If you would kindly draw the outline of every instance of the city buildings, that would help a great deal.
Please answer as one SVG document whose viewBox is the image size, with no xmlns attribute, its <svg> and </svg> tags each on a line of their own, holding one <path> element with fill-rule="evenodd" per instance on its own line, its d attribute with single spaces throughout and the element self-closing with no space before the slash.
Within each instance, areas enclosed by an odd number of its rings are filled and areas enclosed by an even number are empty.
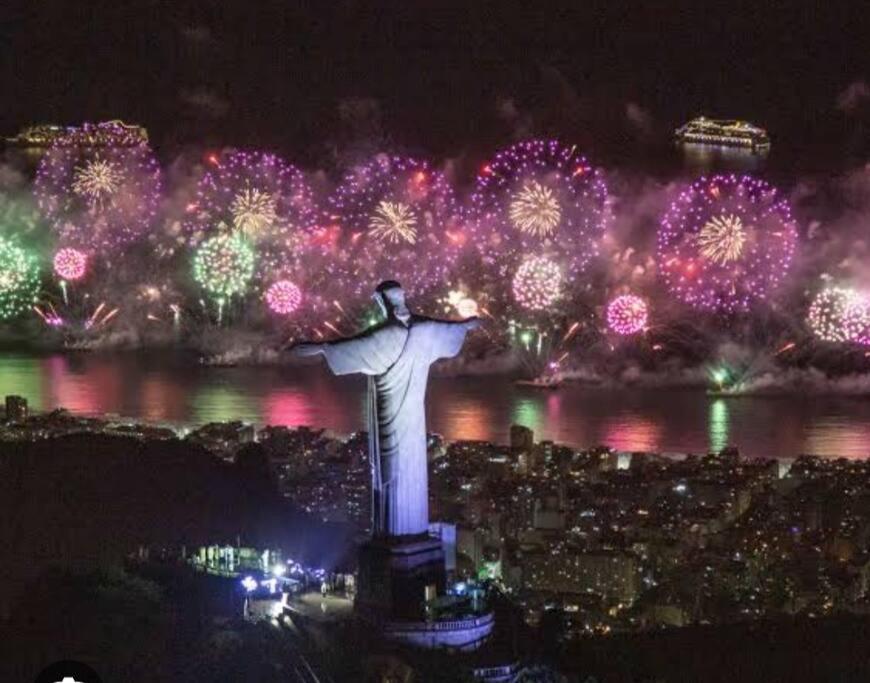
<svg viewBox="0 0 870 683">
<path fill-rule="evenodd" d="M 765 618 L 870 613 L 870 463 L 802 456 L 786 462 L 743 458 L 733 449 L 717 454 L 673 457 L 647 453 L 618 453 L 605 448 L 576 450 L 548 442 L 535 442 L 530 430 L 514 428 L 509 446 L 471 440 L 446 444 L 437 438 L 430 439 L 430 536 L 440 539 L 449 586 L 467 581 L 493 585 L 521 607 L 527 623 L 536 627 L 554 609 L 564 615 L 564 638 L 659 628 L 749 621 Z M 227 462 L 253 446 L 263 453 L 272 481 L 283 496 L 316 520 L 331 522 L 362 541 L 370 534 L 370 471 L 365 433 L 340 438 L 311 428 L 270 427 L 258 430 L 238 422 L 206 426 L 185 436 Z M 172 429 L 77 417 L 61 411 L 27 416 L 15 397 L 8 397 L 8 418 L 0 430 L 0 440 L 39 440 L 72 433 L 123 434 L 145 440 L 178 438 Z M 226 538 L 214 538 L 215 546 L 187 554 L 205 571 L 239 573 L 241 566 L 262 568 L 263 558 Z M 451 610 L 457 603 L 452 599 L 431 602 L 432 609 Z"/>
</svg>

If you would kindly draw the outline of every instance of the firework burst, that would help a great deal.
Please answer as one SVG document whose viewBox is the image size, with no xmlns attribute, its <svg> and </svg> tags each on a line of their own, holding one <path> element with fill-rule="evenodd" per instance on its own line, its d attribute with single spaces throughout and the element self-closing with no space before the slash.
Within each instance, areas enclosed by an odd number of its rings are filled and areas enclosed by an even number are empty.
<svg viewBox="0 0 870 683">
<path fill-rule="evenodd" d="M 739 259 L 743 251 L 746 235 L 741 219 L 735 215 L 722 215 L 711 218 L 700 231 L 697 238 L 700 253 L 706 258 L 720 265 L 724 265 L 728 263 Z"/>
<path fill-rule="evenodd" d="M 553 234 L 561 219 L 562 211 L 558 201 L 552 189 L 533 180 L 521 188 L 510 203 L 509 212 L 510 220 L 516 228 L 534 237 L 547 237 Z"/>
<path fill-rule="evenodd" d="M 85 162 L 82 166 L 74 168 L 71 190 L 89 202 L 101 209 L 109 202 L 121 186 L 124 177 L 118 164 L 98 157 Z"/>
<path fill-rule="evenodd" d="M 82 279 L 86 273 L 87 263 L 87 255 L 77 249 L 71 248 L 62 248 L 56 252 L 53 261 L 53 266 L 55 274 L 63 280 L 72 282 Z"/>
<path fill-rule="evenodd" d="M 372 236 L 392 243 L 397 243 L 403 240 L 411 244 L 415 244 L 417 237 L 417 219 L 412 210 L 407 204 L 400 202 L 383 201 L 378 204 L 373 213 L 369 225 Z"/>
<path fill-rule="evenodd" d="M 517 303 L 523 308 L 532 311 L 545 311 L 555 304 L 562 295 L 562 274 L 558 265 L 547 258 L 537 256 L 527 258 L 520 264 L 512 283 L 512 290 Z"/>
<path fill-rule="evenodd" d="M 478 301 L 474 298 L 460 285 L 460 287 L 449 289 L 446 295 L 438 299 L 438 302 L 442 308 L 444 315 L 457 314 L 462 318 L 474 317 L 480 315 L 481 309 Z"/>
<path fill-rule="evenodd" d="M 870 346 L 870 297 L 866 293 L 862 293 L 846 308 L 844 319 L 844 324 L 851 341 L 866 346 Z"/>
<path fill-rule="evenodd" d="M 469 218 L 476 236 L 476 242 L 485 260 L 506 270 L 499 276 L 510 276 L 528 253 L 545 253 L 560 264 L 567 276 L 573 277 L 580 273 L 596 254 L 610 216 L 609 196 L 602 173 L 596 169 L 572 147 L 567 147 L 554 140 L 528 140 L 498 152 L 479 174 L 470 201 Z"/>
<path fill-rule="evenodd" d="M 355 295 L 362 302 L 381 279 L 397 278 L 419 298 L 424 297 L 447 281 L 451 268 L 466 238 L 458 219 L 459 213 L 453 190 L 442 173 L 430 168 L 426 162 L 403 157 L 379 155 L 349 171 L 330 199 L 333 221 L 340 230 L 333 245 L 341 260 L 332 273 L 342 284 L 342 289 Z"/>
<path fill-rule="evenodd" d="M 813 300 L 807 312 L 807 323 L 817 338 L 829 342 L 840 343 L 853 342 L 866 344 L 870 342 L 870 297 L 850 288 L 844 287 L 827 287 L 819 292 Z"/>
<path fill-rule="evenodd" d="M 233 200 L 230 206 L 230 211 L 234 228 L 250 239 L 255 239 L 260 235 L 268 231 L 278 218 L 275 198 L 269 193 L 255 188 L 245 187 Z"/>
<path fill-rule="evenodd" d="M 7 320 L 16 317 L 33 306 L 36 302 L 40 286 L 38 258 L 31 253 L 9 239 L 0 237 L 0 319 Z"/>
<path fill-rule="evenodd" d="M 161 173 L 150 149 L 143 140 L 133 145 L 115 123 L 83 126 L 59 137 L 41 159 L 34 188 L 37 205 L 62 244 L 75 247 L 95 254 L 116 250 L 145 236 L 155 220 L 161 189 Z M 124 143 L 116 145 L 110 144 L 114 138 Z M 102 141 L 98 147 L 92 143 L 95 139 Z"/>
<path fill-rule="evenodd" d="M 255 258 L 254 250 L 249 243 L 237 234 L 219 234 L 203 242 L 193 256 L 193 277 L 211 297 L 220 302 L 235 296 L 241 296 L 246 292 L 254 274 Z"/>
<path fill-rule="evenodd" d="M 288 280 L 281 280 L 272 284 L 265 292 L 264 298 L 270 309 L 276 314 L 285 316 L 293 313 L 298 310 L 302 302 L 302 293 L 298 286 L 294 283 Z"/>
<path fill-rule="evenodd" d="M 646 329 L 648 320 L 648 308 L 646 302 L 640 297 L 629 294 L 619 296 L 612 300 L 607 308 L 606 315 L 608 326 L 614 333 L 624 336 L 633 335 Z"/>
<path fill-rule="evenodd" d="M 672 294 L 697 309 L 728 313 L 747 310 L 754 301 L 768 297 L 789 270 L 797 242 L 797 229 L 786 200 L 778 196 L 776 190 L 760 180 L 731 175 L 700 179 L 682 191 L 662 218 L 658 234 L 658 270 Z"/>
<path fill-rule="evenodd" d="M 610 219 L 610 201 L 603 175 L 572 147 L 554 140 L 537 139 L 520 142 L 497 153 L 479 172 L 469 203 L 467 218 L 480 262 L 470 262 L 462 274 L 463 279 L 476 283 L 475 289 L 487 293 L 489 308 L 501 319 L 513 317 L 521 327 L 545 324 L 543 318 L 552 318 L 546 325 L 556 324 L 556 319 L 575 305 L 585 283 L 587 267 L 599 252 L 599 245 Z M 516 344 L 519 337 L 508 335 Z"/>
<path fill-rule="evenodd" d="M 216 233 L 232 233 L 242 236 L 257 251 L 257 271 L 254 276 L 255 285 L 264 287 L 285 273 L 293 273 L 302 268 L 306 258 L 305 246 L 314 235 L 318 212 L 314 194 L 301 171 L 275 155 L 258 152 L 237 151 L 209 157 L 208 169 L 198 183 L 195 201 L 188 207 L 184 226 L 189 246 L 195 247 Z"/>
</svg>

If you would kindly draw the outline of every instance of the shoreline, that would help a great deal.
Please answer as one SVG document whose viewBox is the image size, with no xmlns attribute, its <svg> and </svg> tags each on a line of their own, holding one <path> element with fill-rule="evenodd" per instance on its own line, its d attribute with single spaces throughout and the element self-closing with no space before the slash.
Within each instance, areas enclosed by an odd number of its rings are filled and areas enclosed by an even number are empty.
<svg viewBox="0 0 870 683">
<path fill-rule="evenodd" d="M 532 378 L 523 372 L 511 351 L 479 358 L 460 357 L 433 365 L 431 373 L 432 379 L 449 379 L 494 378 L 512 381 L 516 385 L 532 391 L 550 391 L 570 386 L 593 390 L 619 392 L 640 390 L 704 392 L 713 399 L 762 398 L 831 397 L 870 400 L 870 372 L 851 372 L 832 376 L 817 368 L 783 368 L 777 372 L 764 371 L 735 383 L 740 389 L 718 389 L 710 379 L 708 364 L 655 371 L 641 370 L 632 364 L 610 374 L 588 365 L 564 370 L 551 375 L 556 386 L 535 386 L 542 376 Z M 34 348 L 25 350 L 0 349 L 0 354 L 15 359 L 46 359 L 54 357 L 83 358 L 128 358 L 172 360 L 185 360 L 199 368 L 220 371 L 235 369 L 255 371 L 279 368 L 288 369 L 313 367 L 317 364 L 290 358 L 281 348 L 262 348 L 253 356 L 240 352 L 227 352 L 205 355 L 198 349 L 183 347 L 99 348 Z"/>
<path fill-rule="evenodd" d="M 274 425 L 262 422 L 247 422 L 242 420 L 195 423 L 182 421 L 151 420 L 106 413 L 99 415 L 78 413 L 61 408 L 48 411 L 31 411 L 27 420 L 44 421 L 56 415 L 61 419 L 68 419 L 85 423 L 90 422 L 99 429 L 87 429 L 84 423 L 81 429 L 70 428 L 55 434 L 48 434 L 31 440 L 51 439 L 73 434 L 101 434 L 155 440 L 173 438 L 183 441 L 193 433 L 206 427 L 227 428 L 237 426 L 243 429 L 251 428 L 253 435 L 252 442 L 259 443 L 261 433 L 267 430 L 285 429 L 292 433 L 306 430 L 330 440 L 346 443 L 366 431 L 339 432 L 330 428 L 311 425 Z M 599 453 L 617 457 L 659 459 L 669 462 L 680 462 L 695 459 L 732 457 L 743 461 L 756 462 L 772 461 L 792 465 L 797 459 L 806 458 L 823 461 L 852 460 L 870 460 L 870 450 L 865 458 L 851 458 L 841 455 L 804 453 L 786 456 L 774 455 L 759 456 L 741 453 L 736 446 L 726 446 L 720 452 L 662 451 L 628 450 L 615 448 L 605 444 L 581 446 L 542 439 L 536 443 L 552 443 L 553 447 L 569 449 L 577 453 Z M 443 447 L 458 444 L 482 444 L 499 449 L 511 450 L 508 441 L 493 441 L 473 439 L 448 439 L 438 432 L 427 431 L 427 436 L 436 440 Z M 22 426 L 27 423 L 4 420 L 3 428 Z M 0 443 L 20 440 L 1 434 Z M 171 432 L 172 437 L 154 435 L 160 430 Z"/>
</svg>

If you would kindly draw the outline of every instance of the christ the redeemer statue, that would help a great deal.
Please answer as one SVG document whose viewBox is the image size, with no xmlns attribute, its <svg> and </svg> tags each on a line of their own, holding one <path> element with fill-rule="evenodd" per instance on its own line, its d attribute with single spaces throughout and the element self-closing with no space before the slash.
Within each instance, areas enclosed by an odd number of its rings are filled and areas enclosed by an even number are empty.
<svg viewBox="0 0 870 683">
<path fill-rule="evenodd" d="M 368 421 L 370 452 L 373 474 L 373 533 L 377 536 L 407 536 L 428 534 L 427 446 L 424 402 L 430 364 L 437 360 L 455 356 L 461 349 L 467 331 L 480 325 L 477 317 L 461 321 L 435 320 L 411 314 L 406 305 L 404 291 L 398 282 L 386 281 L 379 285 L 374 296 L 386 314 L 386 321 L 356 336 L 325 343 L 303 343 L 294 348 L 295 355 L 305 357 L 323 354 L 334 375 L 361 373 L 369 376 Z"/>
</svg>

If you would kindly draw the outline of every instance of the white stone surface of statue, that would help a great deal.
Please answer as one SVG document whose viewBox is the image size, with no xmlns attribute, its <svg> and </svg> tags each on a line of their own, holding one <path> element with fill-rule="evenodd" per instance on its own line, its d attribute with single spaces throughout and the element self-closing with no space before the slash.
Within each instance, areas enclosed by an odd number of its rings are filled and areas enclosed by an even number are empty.
<svg viewBox="0 0 870 683">
<path fill-rule="evenodd" d="M 361 373 L 369 376 L 368 423 L 373 479 L 373 533 L 377 536 L 405 536 L 426 534 L 428 530 L 428 489 L 425 396 L 430 365 L 438 359 L 452 357 L 459 353 L 468 330 L 476 328 L 480 322 L 475 318 L 459 321 L 436 320 L 410 314 L 405 304 L 404 292 L 398 282 L 388 281 L 378 286 L 375 297 L 386 313 L 386 321 L 356 336 L 326 343 L 300 344 L 294 350 L 297 356 L 324 355 L 332 372 L 337 375 Z"/>
</svg>

